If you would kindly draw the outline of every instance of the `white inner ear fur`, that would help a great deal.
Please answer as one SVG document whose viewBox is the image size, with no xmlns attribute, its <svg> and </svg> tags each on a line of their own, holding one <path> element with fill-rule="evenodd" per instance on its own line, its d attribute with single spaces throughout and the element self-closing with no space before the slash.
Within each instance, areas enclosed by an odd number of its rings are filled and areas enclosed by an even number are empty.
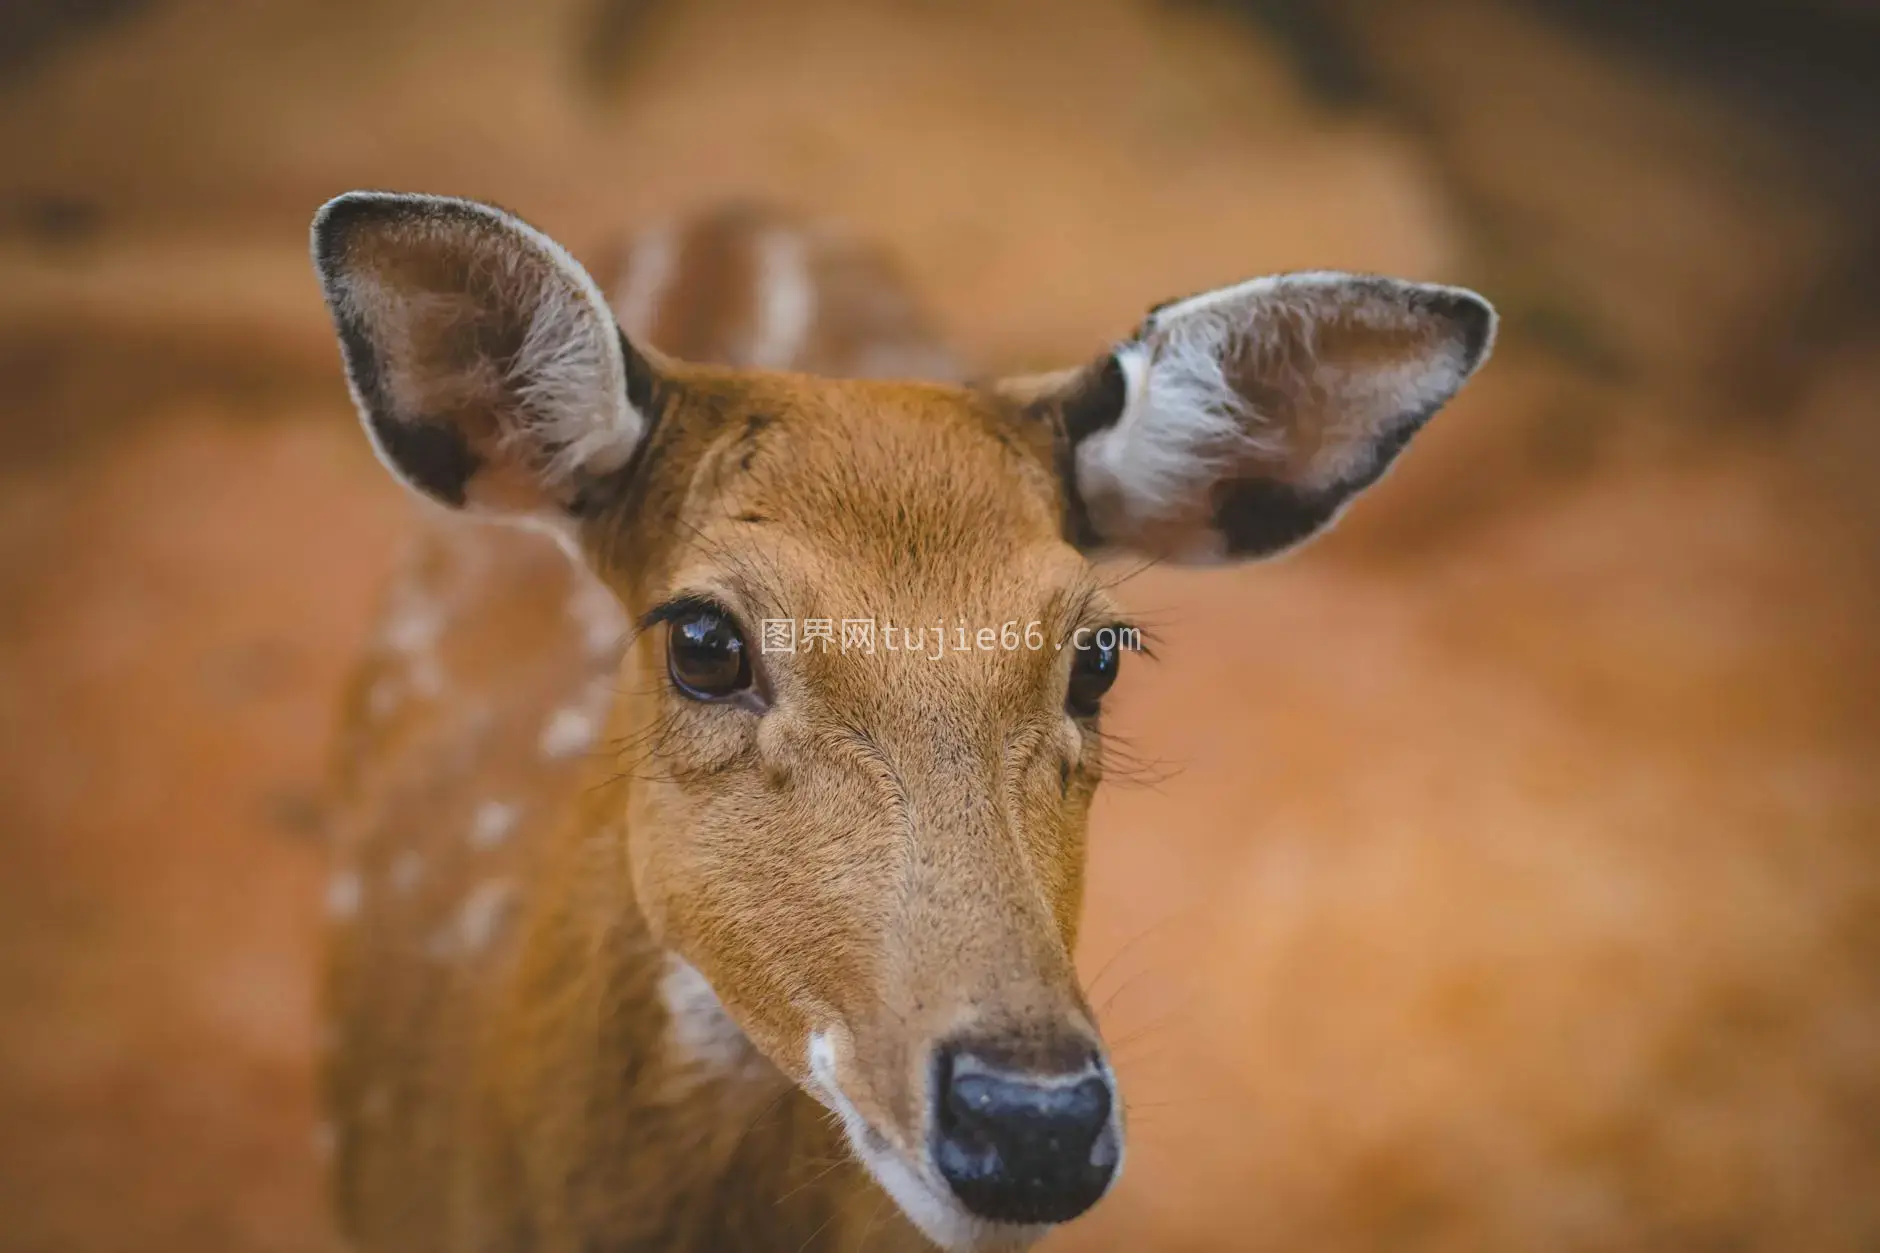
<svg viewBox="0 0 1880 1253">
<path fill-rule="evenodd" d="M 445 221 L 433 229 L 464 232 L 465 260 L 493 279 L 493 294 L 511 314 L 528 318 L 520 348 L 499 378 L 497 361 L 481 361 L 454 377 L 440 378 L 388 355 L 384 382 L 398 413 L 421 414 L 435 410 L 439 400 L 503 391 L 511 403 L 499 405 L 502 447 L 529 455 L 545 447 L 557 450 L 535 470 L 550 485 L 564 485 L 578 468 L 602 474 L 626 464 L 644 433 L 646 422 L 626 398 L 625 364 L 610 306 L 590 276 L 559 244 L 521 220 L 482 204 L 418 196 L 376 197 L 423 205 L 445 203 L 488 224 L 489 234 L 467 232 L 459 221 Z M 470 302 L 490 298 L 469 292 L 406 291 L 369 270 L 353 270 L 342 277 L 349 300 L 377 327 L 380 346 L 414 342 L 428 321 L 451 315 L 447 306 L 458 305 L 468 321 L 476 312 Z M 374 440 L 375 450 L 395 473 L 398 468 Z"/>
<path fill-rule="evenodd" d="M 1242 448 L 1284 454 L 1283 440 L 1261 428 L 1251 405 L 1228 385 L 1223 367 L 1240 332 L 1230 317 L 1197 316 L 1182 323 L 1177 333 L 1163 333 L 1126 346 L 1115 354 L 1125 380 L 1125 404 L 1120 418 L 1110 427 L 1086 439 L 1077 450 L 1079 487 L 1088 502 L 1122 507 L 1129 516 L 1155 516 L 1228 468 Z"/>
<path fill-rule="evenodd" d="M 1421 414 L 1453 393 L 1472 368 L 1464 345 L 1453 337 L 1432 337 L 1432 351 L 1348 368 L 1319 354 L 1317 331 L 1334 317 L 1354 319 L 1385 333 L 1425 326 L 1430 315 L 1407 299 L 1413 292 L 1469 294 L 1450 289 L 1324 271 L 1259 278 L 1169 304 L 1150 315 L 1139 337 L 1115 354 L 1126 381 L 1124 410 L 1116 423 L 1082 441 L 1076 453 L 1079 491 L 1106 531 L 1126 532 L 1132 525 L 1180 512 L 1219 478 L 1248 463 L 1267 462 L 1294 487 L 1310 492 L 1360 478 L 1371 470 L 1393 422 L 1408 414 Z M 1306 463 L 1290 466 L 1298 440 L 1233 386 L 1226 371 L 1235 362 L 1265 387 L 1286 393 L 1301 413 L 1311 413 L 1319 428 Z"/>
<path fill-rule="evenodd" d="M 545 250 L 561 282 L 541 283 L 521 349 L 511 365 L 506 381 L 520 402 L 521 423 L 506 439 L 560 448 L 542 469 L 551 482 L 562 483 L 579 468 L 605 474 L 626 464 L 645 431 L 645 420 L 626 398 L 625 366 L 618 333 L 605 297 L 584 270 L 552 240 L 518 223 L 533 243 Z"/>
</svg>

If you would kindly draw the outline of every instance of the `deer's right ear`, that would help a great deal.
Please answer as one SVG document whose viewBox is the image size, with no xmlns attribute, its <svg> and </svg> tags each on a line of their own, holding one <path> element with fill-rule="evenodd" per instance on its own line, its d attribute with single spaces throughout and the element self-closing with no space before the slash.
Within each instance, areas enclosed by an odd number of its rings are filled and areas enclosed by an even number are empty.
<svg viewBox="0 0 1880 1253">
<path fill-rule="evenodd" d="M 561 247 L 509 213 L 464 199 L 354 191 L 325 204 L 312 223 L 312 254 L 338 335 L 353 395 L 375 451 L 399 479 L 422 495 L 453 508 L 562 519 L 578 509 L 585 486 L 626 464 L 646 432 L 653 387 L 651 366 L 625 341 L 594 281 Z"/>
</svg>

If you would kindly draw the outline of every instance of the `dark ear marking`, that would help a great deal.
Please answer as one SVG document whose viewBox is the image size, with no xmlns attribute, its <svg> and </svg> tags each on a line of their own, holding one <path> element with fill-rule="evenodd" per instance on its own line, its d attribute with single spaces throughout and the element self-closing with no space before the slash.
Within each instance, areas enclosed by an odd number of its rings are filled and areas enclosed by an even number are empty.
<svg viewBox="0 0 1880 1253">
<path fill-rule="evenodd" d="M 430 421 L 403 421 L 392 418 L 393 407 L 386 391 L 378 352 L 355 312 L 337 303 L 331 309 L 345 367 L 373 441 L 415 488 L 456 509 L 466 505 L 468 482 L 482 464 L 459 430 L 452 425 Z M 346 231 L 357 214 L 357 206 L 342 203 L 326 216 L 329 229 L 315 234 L 315 255 L 323 280 L 337 273 Z"/>
<path fill-rule="evenodd" d="M 1265 480 L 1245 480 L 1217 485 L 1213 522 L 1223 541 L 1224 557 L 1249 558 L 1277 553 L 1300 543 L 1332 522 L 1349 493 L 1303 493 L 1282 483 Z"/>
<path fill-rule="evenodd" d="M 666 397 L 666 390 L 651 363 L 632 343 L 623 331 L 618 331 L 618 337 L 624 361 L 626 391 L 629 403 L 644 419 L 648 431 L 658 424 Z"/>
<path fill-rule="evenodd" d="M 469 481 L 483 464 L 456 426 L 425 420 L 395 421 L 374 414 L 367 418 L 377 444 L 414 486 L 443 502 L 459 509 L 466 504 Z"/>
<path fill-rule="evenodd" d="M 1473 371 L 1481 362 L 1489 349 L 1496 326 L 1495 312 L 1489 303 L 1473 293 L 1457 289 L 1437 288 L 1420 293 L 1428 308 L 1461 330 L 1466 372 Z M 1434 414 L 1432 409 L 1422 415 L 1419 426 Z"/>
<path fill-rule="evenodd" d="M 1242 479 L 1216 485 L 1213 521 L 1223 540 L 1224 555 L 1240 559 L 1274 555 L 1299 544 L 1328 527 L 1352 498 L 1378 481 L 1388 471 L 1397 455 L 1435 414 L 1440 406 L 1430 406 L 1378 438 L 1376 458 L 1362 473 L 1325 490 L 1303 491 L 1276 480 Z"/>
<path fill-rule="evenodd" d="M 1080 549 L 1094 553 L 1105 545 L 1103 539 L 1097 530 L 1082 495 L 1075 487 L 1076 443 L 1065 439 L 1057 441 L 1055 460 L 1064 502 L 1062 528 L 1065 540 Z"/>
<path fill-rule="evenodd" d="M 1304 490 L 1273 479 L 1236 479 L 1215 485 L 1213 521 L 1223 540 L 1224 555 L 1241 559 L 1274 555 L 1299 544 L 1328 527 L 1355 496 L 1380 480 L 1398 455 L 1441 407 L 1433 404 L 1407 417 L 1401 424 L 1377 436 L 1375 456 L 1362 472 L 1320 490 Z"/>
<path fill-rule="evenodd" d="M 1127 380 L 1119 358 L 1113 353 L 1104 358 L 1098 369 L 1087 373 L 1061 402 L 1060 418 L 1065 436 L 1072 444 L 1112 425 L 1121 417 L 1127 398 Z"/>
<path fill-rule="evenodd" d="M 1063 488 L 1063 532 L 1067 541 L 1088 551 L 1100 547 L 1102 542 L 1080 493 L 1075 488 L 1076 447 L 1083 439 L 1114 424 L 1122 415 L 1127 399 L 1127 378 L 1118 358 L 1113 352 L 1076 375 L 1063 391 L 1034 400 L 1019 410 L 1026 421 L 1047 423 L 1052 431 L 1055 469 Z"/>
</svg>

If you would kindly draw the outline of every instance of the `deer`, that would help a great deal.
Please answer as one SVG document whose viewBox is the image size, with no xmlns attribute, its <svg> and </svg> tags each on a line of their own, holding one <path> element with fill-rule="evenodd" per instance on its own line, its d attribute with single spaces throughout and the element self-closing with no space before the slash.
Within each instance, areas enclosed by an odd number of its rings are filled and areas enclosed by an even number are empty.
<svg viewBox="0 0 1880 1253">
<path fill-rule="evenodd" d="M 385 1253 L 676 1250 L 1022 1249 L 1097 1205 L 1124 1169 L 1126 1109 L 1075 965 L 1092 798 L 1105 772 L 1103 705 L 1133 638 L 1105 558 L 1227 566 L 1290 551 L 1331 524 L 1486 360 L 1496 311 L 1467 288 L 1329 271 L 1262 277 L 1164 303 L 1091 361 L 1051 373 L 984 380 L 962 372 L 886 254 L 817 219 L 740 204 L 643 230 L 595 270 L 510 212 L 469 199 L 353 191 L 322 206 L 312 225 L 312 254 L 366 438 L 392 476 L 428 504 L 347 692 L 337 759 L 321 1063 L 336 1221 L 352 1247 Z M 939 624 L 945 647 L 866 648 L 805 629 L 785 648 L 777 623 Z"/>
</svg>

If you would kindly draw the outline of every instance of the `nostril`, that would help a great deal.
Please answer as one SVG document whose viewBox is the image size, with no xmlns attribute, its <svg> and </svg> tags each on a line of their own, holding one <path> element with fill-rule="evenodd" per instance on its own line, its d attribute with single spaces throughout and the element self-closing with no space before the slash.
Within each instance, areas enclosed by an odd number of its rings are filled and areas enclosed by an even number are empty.
<svg viewBox="0 0 1880 1253">
<path fill-rule="evenodd" d="M 1012 1131 L 1047 1128 L 1064 1136 L 1086 1131 L 1092 1139 L 1108 1120 L 1111 1100 L 1108 1084 L 1095 1075 L 1067 1084 L 1047 1084 L 980 1073 L 957 1076 L 948 1091 L 947 1110 L 960 1124 L 982 1127 L 995 1132 L 1002 1128 Z"/>
<path fill-rule="evenodd" d="M 1121 1151 L 1111 1117 L 1114 1098 L 1109 1082 L 1093 1060 L 1074 1073 L 1044 1073 L 998 1068 L 966 1052 L 948 1052 L 937 1059 L 933 1152 L 936 1166 L 963 1203 L 983 1217 L 1012 1222 L 1058 1222 L 1079 1215 L 1103 1194 L 1116 1168 Z"/>
</svg>

